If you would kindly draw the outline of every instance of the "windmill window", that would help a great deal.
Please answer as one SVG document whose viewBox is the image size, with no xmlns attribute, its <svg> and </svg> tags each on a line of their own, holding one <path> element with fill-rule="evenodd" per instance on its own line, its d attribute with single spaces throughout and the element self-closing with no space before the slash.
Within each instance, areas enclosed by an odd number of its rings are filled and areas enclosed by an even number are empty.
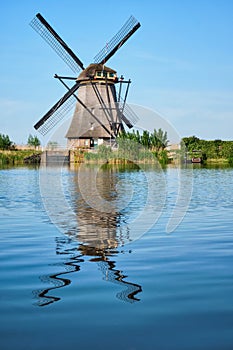
<svg viewBox="0 0 233 350">
<path fill-rule="evenodd" d="M 101 77 L 102 73 L 101 75 L 101 72 L 97 72 L 97 76 L 100 77 Z"/>
<path fill-rule="evenodd" d="M 109 77 L 114 77 L 114 73 L 109 73 Z"/>
</svg>

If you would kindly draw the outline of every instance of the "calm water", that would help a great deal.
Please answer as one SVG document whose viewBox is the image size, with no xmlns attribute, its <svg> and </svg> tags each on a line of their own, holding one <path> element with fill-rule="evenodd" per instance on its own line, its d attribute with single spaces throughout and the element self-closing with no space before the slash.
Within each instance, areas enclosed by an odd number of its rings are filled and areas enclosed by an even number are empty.
<svg viewBox="0 0 233 350">
<path fill-rule="evenodd" d="M 0 258 L 1 272 L 0 311 L 0 350 L 51 349 L 167 349 L 195 349 L 233 349 L 233 169 L 207 169 L 203 168 L 183 169 L 178 174 L 176 169 L 100 169 L 96 177 L 94 167 L 83 167 L 81 172 L 53 167 L 48 169 L 16 168 L 0 170 L 1 225 L 0 230 L 1 253 Z M 175 206 L 180 181 L 181 181 L 180 210 L 177 215 L 182 219 L 192 185 L 193 191 L 186 215 L 180 225 L 168 235 L 166 228 Z M 96 185 L 96 193 L 92 181 L 94 177 Z M 99 205 L 103 205 L 104 211 L 99 210 Z"/>
</svg>

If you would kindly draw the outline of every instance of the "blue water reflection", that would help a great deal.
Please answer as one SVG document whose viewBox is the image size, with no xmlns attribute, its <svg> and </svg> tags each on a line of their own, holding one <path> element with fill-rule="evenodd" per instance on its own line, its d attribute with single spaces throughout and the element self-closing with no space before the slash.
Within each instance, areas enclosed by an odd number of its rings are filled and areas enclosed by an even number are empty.
<svg viewBox="0 0 233 350">
<path fill-rule="evenodd" d="M 72 277 L 68 277 L 74 273 L 80 271 L 84 262 L 83 256 L 89 257 L 89 261 L 96 263 L 101 271 L 103 280 L 106 281 L 117 284 L 122 291 L 119 291 L 116 295 L 117 298 L 123 301 L 133 302 L 141 300 L 136 295 L 142 291 L 142 287 L 138 284 L 123 280 L 129 276 L 124 275 L 122 271 L 116 269 L 116 262 L 113 260 L 115 255 L 120 253 L 118 250 L 102 249 L 90 246 L 79 244 L 77 248 L 77 242 L 74 243 L 73 239 L 65 238 L 60 238 L 56 237 L 56 255 L 66 255 L 66 261 L 60 264 L 61 271 L 50 275 L 44 275 L 40 276 L 40 279 L 43 283 L 53 285 L 41 290 L 33 290 L 34 297 L 39 300 L 35 303 L 39 306 L 46 306 L 57 301 L 61 301 L 61 298 L 55 295 L 57 289 L 68 286 L 72 281 Z"/>
<path fill-rule="evenodd" d="M 131 240 L 130 229 L 128 223 L 141 211 L 147 200 L 147 194 L 148 190 L 144 173 L 138 166 L 111 167 L 103 165 L 99 170 L 98 175 L 95 179 L 99 198 L 106 200 L 107 209 L 102 207 L 94 208 L 88 202 L 88 198 L 93 195 L 91 184 L 91 177 L 94 167 L 83 167 L 82 174 L 88 181 L 80 183 L 78 169 L 71 171 L 67 168 L 47 167 L 43 170 L 41 184 L 43 185 L 42 194 L 50 216 L 57 227 L 62 229 L 64 236 L 56 239 L 56 254 L 66 256 L 66 260 L 62 265 L 62 270 L 55 274 L 39 276 L 43 283 L 52 285 L 44 289 L 32 291 L 38 300 L 37 305 L 46 306 L 61 299 L 55 295 L 56 290 L 68 286 L 71 282 L 69 275 L 79 271 L 85 261 L 84 257 L 98 265 L 103 280 L 117 284 L 120 290 L 115 296 L 122 301 L 134 302 L 140 300 L 137 295 L 143 291 L 141 285 L 131 282 L 121 270 L 117 269 L 114 257 L 121 253 L 120 247 Z M 60 207 L 55 199 L 55 206 L 49 191 L 50 185 L 48 180 L 52 173 L 53 185 L 55 182 L 54 178 L 58 177 L 57 183 L 61 186 L 67 201 L 69 203 L 68 210 L 64 210 L 63 201 Z M 132 175 L 137 179 L 137 186 L 131 193 Z M 130 193 L 129 200 L 122 205 L 126 198 L 128 188 Z M 121 187 L 119 192 L 119 181 Z M 95 198 L 94 207 L 97 199 Z M 80 189 L 81 183 L 82 191 Z"/>
<path fill-rule="evenodd" d="M 51 203 L 55 209 L 50 218 L 45 208 L 47 204 L 42 198 L 45 193 L 40 189 L 40 175 L 38 169 L 28 168 L 16 168 L 0 170 L 0 245 L 1 284 L 0 295 L 0 345 L 3 350 L 75 349 L 150 350 L 156 349 L 163 350 L 230 350 L 233 346 L 233 268 L 233 218 L 233 168 L 206 169 L 194 167 L 191 172 L 188 167 L 181 170 L 183 179 L 188 183 L 188 177 L 193 176 L 193 189 L 191 201 L 184 219 L 174 232 L 167 234 L 166 226 L 175 206 L 178 191 L 176 169 L 168 168 L 163 170 L 143 169 L 102 170 L 98 185 L 98 189 L 104 199 L 110 202 L 113 209 L 100 214 L 97 209 L 90 208 L 79 194 L 77 172 L 66 167 L 60 171 L 65 201 L 71 212 L 63 212 L 61 203 L 54 190 L 57 183 L 54 169 L 49 169 L 47 195 L 56 198 Z M 159 218 L 146 234 L 135 240 L 132 223 L 145 205 L 145 195 L 148 190 L 145 180 L 145 173 L 153 175 L 158 190 L 154 189 L 155 207 L 165 199 Z M 119 183 L 125 190 L 129 204 L 123 208 Z M 136 190 L 131 192 L 131 183 L 136 184 Z M 87 234 L 86 226 L 90 228 L 91 236 Z M 137 225 L 138 233 L 143 226 Z"/>
</svg>

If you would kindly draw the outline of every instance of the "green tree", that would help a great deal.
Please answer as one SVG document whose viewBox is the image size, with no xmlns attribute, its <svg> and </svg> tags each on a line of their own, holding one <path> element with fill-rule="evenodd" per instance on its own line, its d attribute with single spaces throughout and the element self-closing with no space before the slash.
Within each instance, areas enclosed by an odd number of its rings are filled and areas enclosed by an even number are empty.
<svg viewBox="0 0 233 350">
<path fill-rule="evenodd" d="M 37 136 L 33 136 L 30 134 L 28 138 L 27 144 L 30 146 L 32 146 L 36 149 L 41 144 L 39 138 Z"/>
<path fill-rule="evenodd" d="M 5 150 L 9 149 L 13 146 L 13 142 L 10 139 L 8 135 L 0 134 L 0 149 Z"/>
<path fill-rule="evenodd" d="M 232 161 L 233 157 L 233 141 L 225 141 L 222 145 L 222 151 L 223 157 L 228 158 L 226 159 L 231 159 Z"/>
<path fill-rule="evenodd" d="M 165 132 L 160 128 L 159 127 L 158 132 L 155 128 L 152 134 L 150 135 L 151 145 L 153 149 L 157 152 L 161 151 L 159 150 L 163 150 L 167 147 L 168 143 L 167 133 L 165 130 Z"/>
<path fill-rule="evenodd" d="M 146 130 L 144 130 L 142 135 L 141 138 L 141 144 L 145 147 L 149 148 L 151 145 L 151 141 L 149 132 Z"/>
<path fill-rule="evenodd" d="M 168 143 L 167 132 L 162 130 L 163 129 L 159 128 L 157 134 L 157 136 L 160 142 L 161 149 L 164 150 L 168 145 Z"/>
<path fill-rule="evenodd" d="M 198 149 L 199 149 L 200 145 L 200 140 L 199 138 L 195 136 L 190 136 L 192 137 L 184 137 L 182 140 L 184 144 L 188 151 L 192 151 Z"/>
</svg>

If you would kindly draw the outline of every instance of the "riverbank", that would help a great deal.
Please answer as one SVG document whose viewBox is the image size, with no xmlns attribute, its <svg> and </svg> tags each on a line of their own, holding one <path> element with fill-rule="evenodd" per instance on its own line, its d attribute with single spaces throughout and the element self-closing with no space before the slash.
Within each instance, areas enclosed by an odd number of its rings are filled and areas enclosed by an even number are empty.
<svg viewBox="0 0 233 350">
<path fill-rule="evenodd" d="M 89 151 L 81 150 L 77 150 L 71 151 L 70 162 L 73 163 L 102 163 L 117 164 L 144 163 L 153 164 L 158 162 L 163 165 L 169 164 L 171 160 L 168 157 L 168 151 L 153 152 L 147 149 L 138 147 L 137 149 L 133 148 L 134 147 L 123 149 L 113 150 L 109 147 L 104 145 L 100 145 L 97 150 Z"/>
<path fill-rule="evenodd" d="M 21 165 L 25 163 L 27 158 L 29 157 L 33 157 L 37 155 L 39 155 L 43 152 L 39 151 L 30 149 L 31 150 L 0 150 L 0 164 L 3 165 Z"/>
<path fill-rule="evenodd" d="M 145 164 L 152 164 L 159 163 L 162 165 L 183 163 L 181 156 L 171 157 L 167 151 L 157 153 L 145 150 L 137 152 L 127 151 L 113 151 L 107 147 L 101 147 L 98 151 L 73 150 L 68 152 L 69 163 L 72 164 L 84 163 L 91 164 L 99 163 L 118 164 L 128 164 L 132 163 Z M 0 165 L 12 165 L 35 164 L 39 164 L 41 159 L 42 151 L 30 149 L 31 150 L 0 150 Z M 228 158 L 209 158 L 201 161 L 203 165 L 232 165 Z M 59 151 L 57 151 L 58 155 Z"/>
</svg>

